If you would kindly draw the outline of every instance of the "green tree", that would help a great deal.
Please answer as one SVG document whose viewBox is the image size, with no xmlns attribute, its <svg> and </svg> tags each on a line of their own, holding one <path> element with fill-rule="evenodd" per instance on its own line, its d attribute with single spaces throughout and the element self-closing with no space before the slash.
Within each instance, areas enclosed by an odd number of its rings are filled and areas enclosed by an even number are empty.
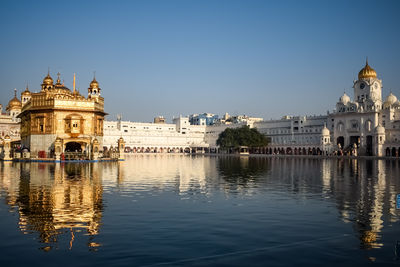
<svg viewBox="0 0 400 267">
<path fill-rule="evenodd" d="M 248 126 L 243 126 L 239 128 L 228 128 L 223 131 L 219 136 L 217 140 L 217 145 L 224 149 L 229 148 L 236 148 L 240 146 L 257 147 L 263 147 L 268 145 L 268 138 L 264 135 L 259 132 L 256 128 L 251 128 Z"/>
</svg>

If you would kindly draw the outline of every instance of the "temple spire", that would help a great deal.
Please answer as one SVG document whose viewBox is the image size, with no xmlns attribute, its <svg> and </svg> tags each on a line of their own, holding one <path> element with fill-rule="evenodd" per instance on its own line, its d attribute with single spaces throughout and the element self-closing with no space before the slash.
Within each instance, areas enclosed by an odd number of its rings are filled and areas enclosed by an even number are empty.
<svg viewBox="0 0 400 267">
<path fill-rule="evenodd" d="M 75 74 L 74 72 L 73 83 L 73 93 L 77 92 L 76 91 L 76 79 Z"/>
</svg>

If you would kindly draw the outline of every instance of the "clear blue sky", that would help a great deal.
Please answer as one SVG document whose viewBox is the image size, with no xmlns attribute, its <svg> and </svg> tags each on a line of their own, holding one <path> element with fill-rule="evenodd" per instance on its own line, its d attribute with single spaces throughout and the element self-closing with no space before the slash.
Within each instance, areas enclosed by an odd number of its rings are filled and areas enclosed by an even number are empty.
<svg viewBox="0 0 400 267">
<path fill-rule="evenodd" d="M 28 82 L 31 91 L 38 91 L 49 66 L 53 79 L 59 71 L 67 86 L 72 88 L 73 72 L 77 74 L 77 87 L 84 96 L 95 71 L 106 102 L 106 111 L 110 114 L 107 119 L 114 119 L 119 112 L 125 120 L 140 121 L 151 121 L 155 115 L 163 115 L 169 120 L 174 116 L 205 112 L 243 114 L 266 118 L 279 118 L 284 115 L 302 115 L 325 114 L 327 110 L 332 110 L 344 89 L 352 96 L 352 83 L 368 56 L 370 65 L 376 70 L 384 85 L 384 98 L 391 90 L 400 98 L 400 83 L 398 79 L 400 68 L 400 1 L 204 1 L 6 1 L 0 7 L 0 29 L 1 34 L 0 51 L 0 101 L 4 106 L 12 96 L 14 87 L 20 93 Z"/>
</svg>

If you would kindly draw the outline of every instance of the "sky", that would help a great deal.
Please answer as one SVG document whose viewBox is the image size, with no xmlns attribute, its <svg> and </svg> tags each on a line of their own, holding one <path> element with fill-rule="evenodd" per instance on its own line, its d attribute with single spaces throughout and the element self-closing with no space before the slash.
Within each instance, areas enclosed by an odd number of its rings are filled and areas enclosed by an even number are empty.
<svg viewBox="0 0 400 267">
<path fill-rule="evenodd" d="M 76 73 L 77 88 L 85 97 L 94 72 L 102 90 L 108 120 L 114 120 L 119 113 L 124 120 L 149 122 L 161 114 L 169 121 L 174 117 L 206 112 L 222 115 L 226 113 L 278 119 L 285 115 L 319 115 L 333 109 L 343 91 L 353 97 L 352 85 L 368 56 L 369 65 L 377 71 L 379 78 L 383 80 L 383 95 L 384 99 L 391 91 L 400 98 L 400 84 L 398 80 L 400 68 L 400 1 L 270 1 L 242 0 L 187 1 L 163 0 L 121 1 L 4 1 L 0 7 L 0 102 L 4 107 L 12 97 L 15 87 L 20 95 L 28 83 L 30 91 L 40 91 L 40 85 L 49 68 L 54 81 L 59 71 L 67 87 L 72 88 L 73 74 Z"/>
</svg>

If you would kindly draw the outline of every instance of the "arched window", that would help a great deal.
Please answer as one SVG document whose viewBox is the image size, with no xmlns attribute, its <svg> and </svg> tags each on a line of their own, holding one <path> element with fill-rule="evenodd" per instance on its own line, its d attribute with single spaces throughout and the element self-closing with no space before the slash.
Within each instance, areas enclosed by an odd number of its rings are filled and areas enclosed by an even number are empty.
<svg viewBox="0 0 400 267">
<path fill-rule="evenodd" d="M 372 129 L 372 124 L 371 120 L 367 120 L 365 123 L 365 130 L 367 131 L 371 131 Z"/>
</svg>

